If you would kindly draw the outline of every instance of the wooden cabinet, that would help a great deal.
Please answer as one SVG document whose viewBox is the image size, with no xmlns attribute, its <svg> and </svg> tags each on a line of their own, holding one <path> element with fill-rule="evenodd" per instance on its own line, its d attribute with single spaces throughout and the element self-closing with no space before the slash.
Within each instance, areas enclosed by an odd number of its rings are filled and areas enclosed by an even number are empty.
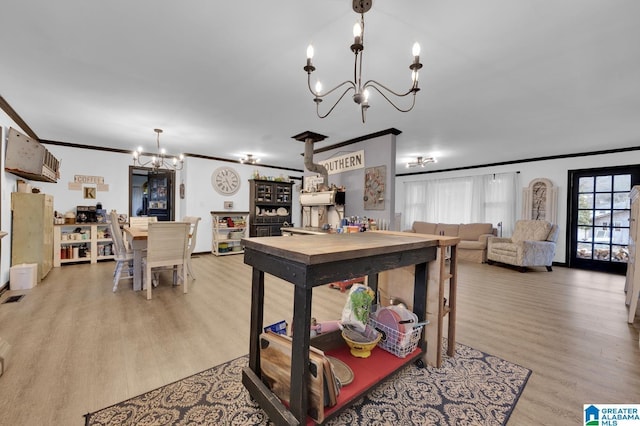
<svg viewBox="0 0 640 426">
<path fill-rule="evenodd" d="M 640 273 L 636 273 L 635 268 L 639 263 L 640 259 L 637 245 L 639 236 L 639 231 L 638 222 L 640 219 L 640 186 L 634 186 L 631 191 L 630 195 L 631 201 L 631 211 L 629 237 L 629 243 L 628 247 L 629 253 L 625 286 L 626 296 L 626 303 L 629 307 L 628 316 L 628 323 L 633 323 L 637 312 L 638 300 L 640 293 Z"/>
<path fill-rule="evenodd" d="M 38 264 L 38 280 L 43 279 L 52 268 L 53 256 L 53 196 L 44 194 L 21 193 L 13 192 L 11 198 L 12 220 L 12 252 L 11 261 L 12 265 L 27 263 L 27 264 Z"/>
<path fill-rule="evenodd" d="M 249 366 L 242 371 L 242 382 L 252 396 L 275 424 L 299 425 L 307 422 L 308 394 L 307 386 L 310 375 L 310 334 L 313 287 L 341 280 L 367 276 L 369 285 L 375 292 L 378 282 L 378 273 L 384 270 L 414 265 L 413 300 L 413 310 L 420 321 L 426 319 L 427 281 L 427 265 L 437 258 L 438 238 L 422 235 L 379 231 L 348 234 L 313 235 L 300 237 L 266 238 L 250 238 L 246 240 L 244 262 L 253 267 Z M 263 330 L 265 273 L 282 279 L 278 285 L 292 284 L 294 288 L 289 401 L 288 407 L 281 403 L 261 377 L 260 335 Z M 419 347 L 404 358 L 399 358 L 379 348 L 373 350 L 370 357 L 365 360 L 352 357 L 344 341 L 339 348 L 317 344 L 317 340 L 313 341 L 314 346 L 350 365 L 359 379 L 359 384 L 343 388 L 334 407 L 326 407 L 319 420 L 330 418 L 403 366 L 422 357 L 426 349 L 423 333 Z M 364 374 L 364 370 L 376 372 L 370 375 Z"/>
<path fill-rule="evenodd" d="M 88 262 L 95 263 L 99 260 L 114 259 L 112 243 L 112 238 L 109 224 L 105 223 L 80 223 L 74 224 L 54 225 L 54 234 L 53 267 L 59 267 L 65 263 Z"/>
<path fill-rule="evenodd" d="M 249 212 L 217 211 L 212 211 L 212 253 L 217 256 L 244 253 L 243 248 L 240 240 L 247 237 L 249 221 Z"/>
<path fill-rule="evenodd" d="M 292 189 L 293 183 L 262 180 L 249 180 L 250 186 L 250 237 L 263 236 L 277 236 L 281 235 L 280 227 L 286 222 L 291 225 L 292 193 Z"/>
</svg>

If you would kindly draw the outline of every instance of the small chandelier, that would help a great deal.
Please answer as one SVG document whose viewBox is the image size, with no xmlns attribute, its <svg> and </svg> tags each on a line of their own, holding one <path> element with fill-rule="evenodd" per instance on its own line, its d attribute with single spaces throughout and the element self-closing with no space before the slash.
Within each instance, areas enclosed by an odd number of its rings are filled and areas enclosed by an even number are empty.
<svg viewBox="0 0 640 426">
<path fill-rule="evenodd" d="M 420 167 L 424 167 L 425 165 L 426 164 L 431 163 L 435 163 L 438 161 L 433 157 L 426 157 L 418 156 L 416 161 L 414 162 L 407 162 L 406 166 L 407 168 Z"/>
<path fill-rule="evenodd" d="M 260 162 L 260 158 L 256 158 L 251 154 L 247 154 L 246 157 L 240 158 L 240 163 L 245 164 L 255 164 L 259 162 Z"/>
<path fill-rule="evenodd" d="M 323 93 L 322 86 L 318 80 L 315 86 L 315 91 L 311 86 L 311 74 L 315 69 L 311 62 L 314 54 L 313 46 L 309 45 L 307 49 L 307 61 L 304 69 L 308 75 L 308 89 L 314 97 L 317 109 L 318 118 L 324 118 L 328 116 L 342 99 L 350 90 L 354 90 L 353 99 L 356 104 L 360 105 L 362 121 L 365 124 L 366 116 L 366 111 L 369 107 L 369 89 L 374 89 L 396 109 L 401 112 L 407 112 L 412 110 L 415 104 L 415 95 L 420 89 L 418 85 L 418 70 L 423 67 L 419 60 L 420 46 L 416 41 L 413 46 L 412 53 L 414 58 L 413 62 L 409 67 L 411 71 L 412 84 L 409 90 L 402 94 L 394 91 L 374 80 L 369 80 L 362 84 L 362 61 L 364 46 L 364 14 L 372 7 L 372 0 L 353 0 L 353 10 L 360 15 L 360 21 L 355 24 L 353 29 L 354 41 L 350 48 L 355 55 L 354 66 L 354 80 L 347 80 L 330 90 Z M 325 115 L 320 113 L 319 107 L 324 97 L 345 86 L 346 88 Z M 390 99 L 392 95 L 399 98 L 404 97 L 413 94 L 411 106 L 405 109 L 399 107 Z"/>
<path fill-rule="evenodd" d="M 176 170 L 180 170 L 183 168 L 184 160 L 184 155 L 180 154 L 179 157 L 167 157 L 165 148 L 160 148 L 159 136 L 164 130 L 156 128 L 154 131 L 157 135 L 157 153 L 152 155 L 150 159 L 143 161 L 141 156 L 148 156 L 150 155 L 142 152 L 142 147 L 138 147 L 137 151 L 133 151 L 133 162 L 135 166 L 145 167 L 149 167 L 155 170 L 161 169 Z"/>
</svg>

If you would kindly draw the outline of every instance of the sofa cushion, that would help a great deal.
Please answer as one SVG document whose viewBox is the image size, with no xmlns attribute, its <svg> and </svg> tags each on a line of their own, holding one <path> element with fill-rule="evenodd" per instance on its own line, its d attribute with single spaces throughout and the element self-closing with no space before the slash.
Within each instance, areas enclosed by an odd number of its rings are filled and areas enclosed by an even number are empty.
<svg viewBox="0 0 640 426">
<path fill-rule="evenodd" d="M 485 242 L 477 241 L 466 240 L 462 240 L 458 243 L 457 247 L 460 249 L 475 250 L 482 250 L 486 249 L 487 245 Z"/>
<path fill-rule="evenodd" d="M 458 224 L 448 224 L 438 223 L 435 232 L 436 235 L 440 235 L 456 237 L 458 236 L 459 226 Z"/>
<path fill-rule="evenodd" d="M 550 222 L 542 220 L 520 220 L 516 222 L 515 229 L 512 235 L 511 239 L 513 242 L 528 241 L 545 241 L 549 235 L 552 227 Z"/>
<path fill-rule="evenodd" d="M 479 240 L 480 235 L 487 234 L 492 234 L 493 226 L 491 223 L 472 223 L 470 224 L 460 224 L 459 226 L 458 237 L 462 240 L 468 240 L 475 241 Z"/>
<path fill-rule="evenodd" d="M 436 234 L 436 228 L 437 224 L 435 223 L 423 222 L 418 221 L 414 221 L 412 228 L 413 232 L 417 233 L 428 234 Z"/>
</svg>

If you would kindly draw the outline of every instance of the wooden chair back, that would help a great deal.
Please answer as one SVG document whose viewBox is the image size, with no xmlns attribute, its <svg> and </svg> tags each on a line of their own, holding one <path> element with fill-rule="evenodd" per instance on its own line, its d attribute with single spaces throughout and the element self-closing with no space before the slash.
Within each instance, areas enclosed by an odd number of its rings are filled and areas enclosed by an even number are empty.
<svg viewBox="0 0 640 426">
<path fill-rule="evenodd" d="M 148 229 L 148 227 L 149 223 L 153 223 L 157 222 L 157 217 L 153 216 L 142 216 L 138 217 L 130 217 L 129 220 L 129 226 L 133 228 Z"/>
<path fill-rule="evenodd" d="M 200 217 L 188 216 L 182 217 L 182 222 L 186 222 L 190 224 L 189 240 L 188 247 L 188 257 L 192 254 L 195 247 L 197 234 L 198 224 L 201 219 Z"/>
<path fill-rule="evenodd" d="M 115 211 L 109 212 L 110 224 L 110 228 L 112 237 L 113 245 L 112 243 L 114 254 L 117 260 L 126 257 L 127 251 L 118 219 L 118 215 Z"/>
<path fill-rule="evenodd" d="M 188 239 L 190 224 L 185 222 L 152 222 L 148 224 L 148 235 L 146 261 L 150 267 L 180 265 L 184 265 L 187 252 Z"/>
</svg>

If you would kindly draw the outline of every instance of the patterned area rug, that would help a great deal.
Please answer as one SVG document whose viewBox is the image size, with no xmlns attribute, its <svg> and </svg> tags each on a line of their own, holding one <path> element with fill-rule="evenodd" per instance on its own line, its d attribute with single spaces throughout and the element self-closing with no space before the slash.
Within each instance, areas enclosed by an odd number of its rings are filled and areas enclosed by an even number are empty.
<svg viewBox="0 0 640 426">
<path fill-rule="evenodd" d="M 444 357 L 442 368 L 419 368 L 411 364 L 401 370 L 325 424 L 332 425 L 505 425 L 529 378 L 531 370 L 457 343 L 455 358 Z M 241 372 L 248 362 L 248 357 L 244 356 L 85 416 L 86 425 L 272 425 L 267 416 L 250 397 L 241 382 Z"/>
</svg>

